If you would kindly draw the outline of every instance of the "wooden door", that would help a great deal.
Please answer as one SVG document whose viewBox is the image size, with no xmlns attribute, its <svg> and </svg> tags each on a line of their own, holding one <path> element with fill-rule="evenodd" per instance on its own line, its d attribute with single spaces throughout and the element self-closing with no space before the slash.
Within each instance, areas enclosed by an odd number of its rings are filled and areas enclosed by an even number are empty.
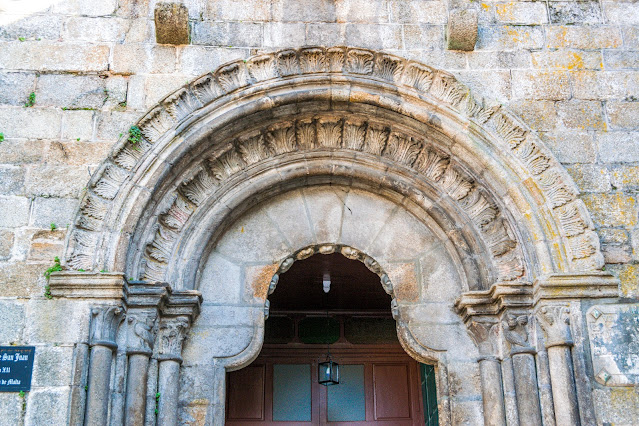
<svg viewBox="0 0 639 426">
<path fill-rule="evenodd" d="M 317 384 L 317 364 L 325 355 L 325 348 L 265 349 L 254 363 L 244 369 L 227 374 L 227 425 L 338 425 L 351 426 L 377 424 L 397 425 L 424 425 L 424 419 L 418 363 L 413 360 L 398 347 L 362 347 L 354 349 L 330 349 L 334 360 L 340 364 L 340 384 L 328 387 Z"/>
</svg>

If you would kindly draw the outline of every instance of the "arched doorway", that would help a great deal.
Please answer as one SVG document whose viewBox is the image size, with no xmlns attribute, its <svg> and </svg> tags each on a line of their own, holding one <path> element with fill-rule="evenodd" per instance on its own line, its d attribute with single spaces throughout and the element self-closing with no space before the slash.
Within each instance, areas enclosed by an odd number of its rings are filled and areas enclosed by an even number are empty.
<svg viewBox="0 0 639 426">
<path fill-rule="evenodd" d="M 71 293 L 79 281 L 100 301 L 93 310 L 91 345 L 104 346 L 100 360 L 91 356 L 97 372 L 111 366 L 110 352 L 115 354 L 114 390 L 104 373 L 89 384 L 86 417 L 105 415 L 138 424 L 157 417 L 158 424 L 224 422 L 226 374 L 252 363 L 263 346 L 267 292 L 293 264 L 317 253 L 339 252 L 368 266 L 394 300 L 397 337 L 405 352 L 418 361 L 436 365 L 440 424 L 538 422 L 573 424 L 593 417 L 582 346 L 570 335 L 583 319 L 571 313 L 581 297 L 616 297 L 618 283 L 602 269 L 598 237 L 568 175 L 540 140 L 505 109 L 473 95 L 449 73 L 381 52 L 341 47 L 311 47 L 270 53 L 223 66 L 169 95 L 136 124 L 117 146 L 91 180 L 68 239 L 65 266 L 72 271 L 53 276 L 50 292 L 57 297 Z M 112 306 L 122 303 L 127 319 L 119 329 L 120 310 Z"/>
</svg>

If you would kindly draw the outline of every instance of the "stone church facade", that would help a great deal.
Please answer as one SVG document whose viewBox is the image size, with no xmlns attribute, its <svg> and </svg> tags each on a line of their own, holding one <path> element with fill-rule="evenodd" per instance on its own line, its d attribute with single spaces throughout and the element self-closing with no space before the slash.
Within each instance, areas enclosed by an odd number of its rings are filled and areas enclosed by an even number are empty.
<svg viewBox="0 0 639 426">
<path fill-rule="evenodd" d="M 262 0 L 187 0 L 175 4 L 144 0 L 0 2 L 0 345 L 36 347 L 30 392 L 0 392 L 2 424 L 216 425 L 225 423 L 227 373 L 250 365 L 262 350 L 270 296 L 293 263 L 337 252 L 374 272 L 389 299 L 400 345 L 413 359 L 435 367 L 439 425 L 633 425 L 639 417 L 639 203 L 639 3 L 612 1 Z"/>
</svg>

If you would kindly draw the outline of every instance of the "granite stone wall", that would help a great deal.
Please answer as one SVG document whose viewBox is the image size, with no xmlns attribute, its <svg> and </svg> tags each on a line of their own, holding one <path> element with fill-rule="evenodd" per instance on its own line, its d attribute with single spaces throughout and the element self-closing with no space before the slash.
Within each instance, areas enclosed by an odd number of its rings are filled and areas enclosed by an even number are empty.
<svg viewBox="0 0 639 426">
<path fill-rule="evenodd" d="M 230 60 L 245 58 L 263 51 L 314 44 L 357 46 L 385 51 L 449 71 L 478 94 L 495 99 L 518 114 L 537 133 L 574 178 L 598 231 L 607 267 L 621 279 L 620 297 L 639 298 L 639 9 L 639 3 L 619 1 L 546 1 L 484 2 L 398 0 L 187 0 L 191 43 L 177 46 L 156 44 L 153 0 L 49 0 L 38 3 L 6 2 L 0 18 L 0 174 L 0 344 L 34 345 L 38 348 L 32 390 L 24 399 L 15 394 L 0 394 L 0 416 L 14 424 L 66 423 L 70 393 L 82 383 L 73 369 L 76 343 L 87 334 L 89 305 L 46 299 L 43 272 L 62 254 L 66 232 L 90 177 L 117 139 L 156 102 L 186 82 Z M 637 387 L 607 387 L 595 384 L 595 405 L 599 423 L 632 424 L 639 402 Z M 445 32 L 449 9 L 472 8 L 478 13 L 478 40 L 473 52 L 446 51 Z"/>
</svg>

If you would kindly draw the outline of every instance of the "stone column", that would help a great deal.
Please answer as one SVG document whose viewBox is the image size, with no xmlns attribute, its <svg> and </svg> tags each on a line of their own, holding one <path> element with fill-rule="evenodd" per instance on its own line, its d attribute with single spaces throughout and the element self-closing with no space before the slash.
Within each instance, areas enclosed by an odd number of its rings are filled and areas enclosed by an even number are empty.
<svg viewBox="0 0 639 426">
<path fill-rule="evenodd" d="M 93 308 L 91 312 L 90 339 L 91 352 L 89 366 L 88 387 L 85 420 L 85 425 L 106 425 L 108 421 L 108 408 L 110 396 L 110 383 L 113 352 L 117 349 L 116 338 L 116 333 L 119 326 L 124 317 L 122 308 L 117 306 Z"/>
<path fill-rule="evenodd" d="M 557 425 L 580 425 L 580 419 L 574 377 L 571 353 L 571 348 L 573 344 L 570 327 L 570 308 L 564 305 L 547 305 L 540 308 L 536 316 L 545 336 L 545 347 L 547 348 L 550 371 L 550 375 L 556 421 Z"/>
<path fill-rule="evenodd" d="M 480 356 L 478 360 L 481 380 L 483 405 L 484 411 L 484 421 L 485 425 L 496 426 L 506 426 L 500 360 L 497 354 L 495 342 L 496 338 L 495 332 L 497 324 L 496 322 L 482 322 L 473 320 L 467 325 L 471 336 L 475 342 L 480 352 Z"/>
<path fill-rule="evenodd" d="M 173 318 L 163 319 L 160 325 L 159 350 L 158 360 L 159 364 L 158 389 L 159 397 L 158 407 L 157 424 L 161 426 L 177 426 L 178 422 L 177 414 L 178 410 L 179 385 L 182 345 L 190 325 L 188 318 L 181 317 Z"/>
<path fill-rule="evenodd" d="M 505 340 L 510 346 L 510 353 L 512 361 L 515 381 L 515 389 L 517 400 L 517 409 L 519 416 L 519 423 L 523 426 L 532 426 L 542 424 L 535 358 L 534 359 L 535 350 L 530 344 L 526 327 L 528 323 L 528 316 L 524 315 L 516 316 L 508 312 L 502 322 L 502 328 Z"/>
</svg>

